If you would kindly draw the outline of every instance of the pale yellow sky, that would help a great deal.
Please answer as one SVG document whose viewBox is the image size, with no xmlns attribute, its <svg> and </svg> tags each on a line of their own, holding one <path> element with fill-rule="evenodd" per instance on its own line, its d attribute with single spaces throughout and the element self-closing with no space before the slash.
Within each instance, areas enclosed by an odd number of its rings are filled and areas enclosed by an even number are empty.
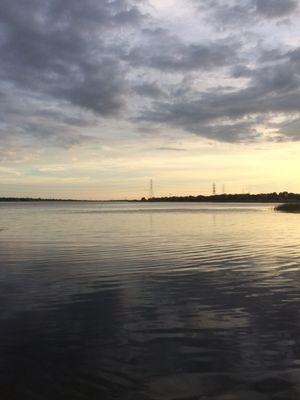
<svg viewBox="0 0 300 400">
<path fill-rule="evenodd" d="M 132 149 L 123 150 L 119 155 L 109 150 L 96 152 L 91 156 L 89 152 L 75 149 L 66 157 L 64 153 L 46 156 L 35 161 L 33 166 L 31 162 L 16 163 L 8 168 L 0 168 L 2 195 L 21 195 L 71 198 L 108 199 L 138 198 L 148 195 L 149 180 L 154 179 L 155 196 L 194 194 L 210 194 L 213 181 L 217 186 L 217 191 L 221 192 L 224 184 L 227 193 L 285 191 L 300 192 L 300 144 L 296 142 L 292 143 L 254 144 L 250 145 L 213 143 L 191 138 L 185 142 L 181 141 L 180 146 L 174 146 L 172 150 L 155 150 L 145 147 L 133 153 Z"/>
</svg>

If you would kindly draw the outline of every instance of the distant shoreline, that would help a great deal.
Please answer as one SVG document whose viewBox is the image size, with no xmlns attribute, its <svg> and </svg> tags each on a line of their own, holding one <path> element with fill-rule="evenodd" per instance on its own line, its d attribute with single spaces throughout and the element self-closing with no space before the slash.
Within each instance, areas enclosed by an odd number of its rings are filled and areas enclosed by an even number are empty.
<svg viewBox="0 0 300 400">
<path fill-rule="evenodd" d="M 140 203 L 165 202 L 189 202 L 200 203 L 204 202 L 219 203 L 285 203 L 300 202 L 300 194 L 284 192 L 278 193 L 274 192 L 272 193 L 250 194 L 225 194 L 205 196 L 206 195 L 190 196 L 179 196 L 157 197 L 147 199 L 143 197 L 141 200 L 129 200 L 125 199 L 121 200 L 98 200 L 76 199 L 64 199 L 42 198 L 20 197 L 1 197 L 0 202 L 85 202 L 89 203 L 104 202 L 112 203 L 113 202 L 136 202 Z"/>
<path fill-rule="evenodd" d="M 97 200 L 77 199 L 59 199 L 39 198 L 24 198 L 6 197 L 2 197 L 4 198 L 0 198 L 0 202 L 87 202 L 91 203 L 100 202 L 127 202 L 130 200 Z"/>
<path fill-rule="evenodd" d="M 247 194 L 225 194 L 205 196 L 201 195 L 195 196 L 174 196 L 146 199 L 144 198 L 140 200 L 143 202 L 194 202 L 229 203 L 283 203 L 300 202 L 300 194 L 290 193 L 286 192 L 282 192 L 278 193 L 274 192 L 274 193 Z"/>
</svg>

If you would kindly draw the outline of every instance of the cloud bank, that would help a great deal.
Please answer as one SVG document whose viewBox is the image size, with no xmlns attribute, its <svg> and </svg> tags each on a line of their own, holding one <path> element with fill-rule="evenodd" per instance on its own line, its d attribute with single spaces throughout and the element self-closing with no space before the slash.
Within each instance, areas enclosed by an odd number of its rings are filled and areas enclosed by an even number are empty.
<svg viewBox="0 0 300 400">
<path fill-rule="evenodd" d="M 0 57 L 1 154 L 17 152 L 18 148 L 32 146 L 50 146 L 68 149 L 77 146 L 92 145 L 101 139 L 101 134 L 129 136 L 133 133 L 150 132 L 154 135 L 180 131 L 182 136 L 190 133 L 209 140 L 229 143 L 261 141 L 299 141 L 300 85 L 300 47 L 295 39 L 300 3 L 296 0 L 178 0 L 178 8 L 187 6 L 190 11 L 186 22 L 171 9 L 167 20 L 150 1 L 112 0 L 67 0 L 62 2 L 57 0 L 29 0 L 23 3 L 15 0 L 2 0 L 0 7 Z"/>
</svg>

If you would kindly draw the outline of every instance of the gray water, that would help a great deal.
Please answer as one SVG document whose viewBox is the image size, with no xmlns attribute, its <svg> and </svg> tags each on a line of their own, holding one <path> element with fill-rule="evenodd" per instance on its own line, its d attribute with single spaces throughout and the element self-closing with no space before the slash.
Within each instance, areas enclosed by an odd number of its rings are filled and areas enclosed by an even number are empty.
<svg viewBox="0 0 300 400">
<path fill-rule="evenodd" d="M 214 399 L 225 400 L 300 399 L 300 215 L 275 213 L 272 205 L 167 203 L 163 204 L 117 203 L 69 203 L 0 203 L 0 393 L 3 400 L 44 399 L 58 400 L 75 399 L 195 400 Z"/>
</svg>

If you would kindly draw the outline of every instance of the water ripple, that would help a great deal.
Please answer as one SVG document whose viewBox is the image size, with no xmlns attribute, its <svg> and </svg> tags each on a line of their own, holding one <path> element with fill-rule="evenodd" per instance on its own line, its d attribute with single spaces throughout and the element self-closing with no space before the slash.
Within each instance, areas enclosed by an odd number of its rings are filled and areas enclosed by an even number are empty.
<svg viewBox="0 0 300 400">
<path fill-rule="evenodd" d="M 0 381 L 2 397 L 6 399 L 96 399 L 177 400 L 205 399 L 228 400 L 291 399 L 300 398 L 300 322 L 300 229 L 299 218 L 273 212 L 272 205 L 152 204 L 119 203 L 71 204 L 0 205 L 1 230 L 0 253 Z"/>
</svg>

